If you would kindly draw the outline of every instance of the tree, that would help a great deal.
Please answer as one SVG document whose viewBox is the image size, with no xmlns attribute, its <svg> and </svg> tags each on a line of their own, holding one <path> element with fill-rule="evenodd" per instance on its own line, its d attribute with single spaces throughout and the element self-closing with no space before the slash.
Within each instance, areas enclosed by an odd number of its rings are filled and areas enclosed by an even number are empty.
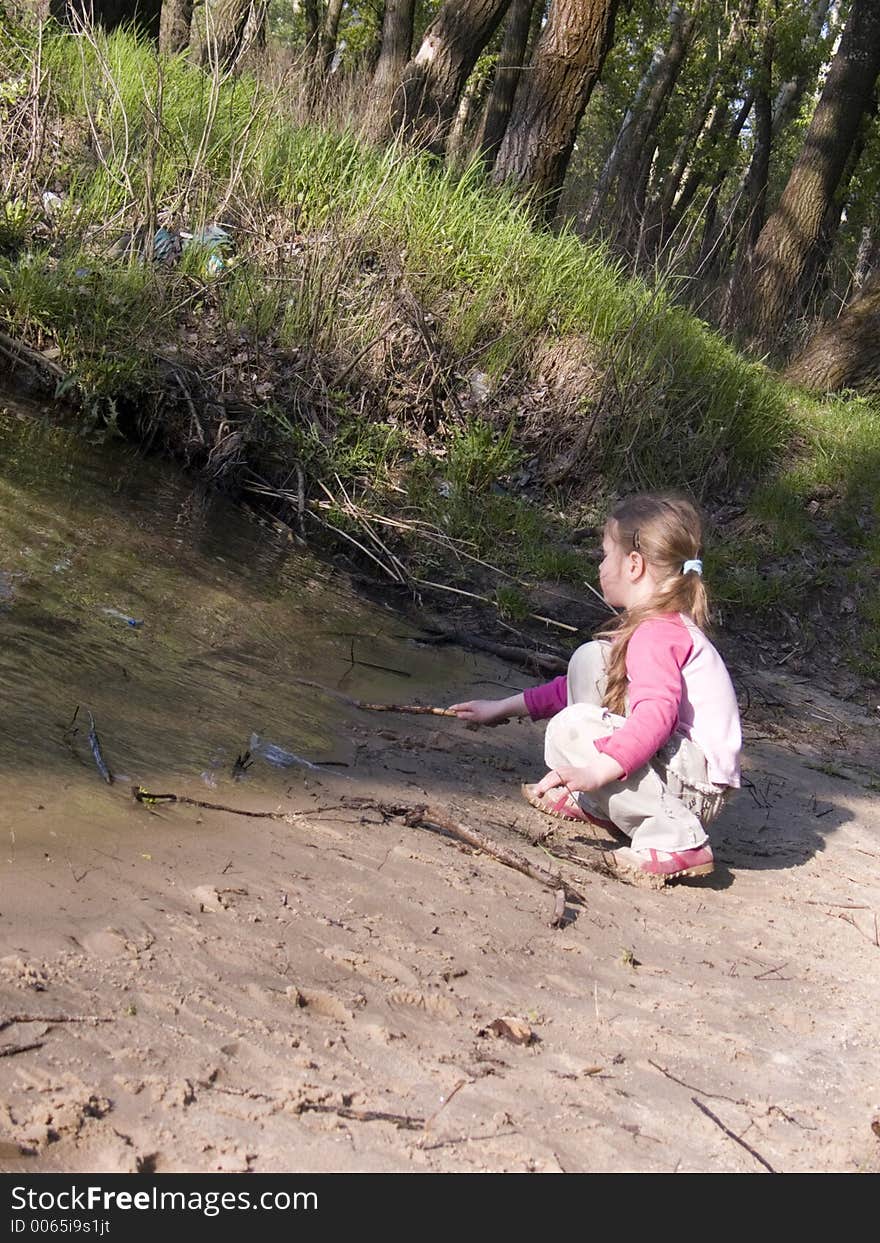
<svg viewBox="0 0 880 1243">
<path fill-rule="evenodd" d="M 303 0 L 302 8 L 305 28 L 305 59 L 307 67 L 311 67 L 315 62 L 320 43 L 321 23 L 321 17 L 319 7 L 320 0 Z"/>
<path fill-rule="evenodd" d="M 391 126 L 394 131 L 415 145 L 436 154 L 444 153 L 448 131 L 463 88 L 481 52 L 499 25 L 511 0 L 447 0 L 425 32 L 419 50 L 406 67 L 399 89 L 395 92 Z"/>
<path fill-rule="evenodd" d="M 491 91 L 486 105 L 475 145 L 476 152 L 488 170 L 492 169 L 510 117 L 516 90 L 523 69 L 530 34 L 532 15 L 535 0 L 512 0 Z"/>
<path fill-rule="evenodd" d="M 400 84 L 404 70 L 411 56 L 415 5 L 415 0 L 386 0 L 382 23 L 380 53 L 372 81 L 368 132 L 377 141 L 387 136 L 390 127 L 395 93 Z"/>
<path fill-rule="evenodd" d="M 795 360 L 790 363 L 785 372 L 785 379 L 814 391 L 830 392 L 845 388 L 877 393 L 880 387 L 880 273 L 873 273 L 860 293 L 839 316 L 824 326 Z"/>
<path fill-rule="evenodd" d="M 773 339 L 783 324 L 786 310 L 812 250 L 818 243 L 821 226 L 844 171 L 864 115 L 871 104 L 880 64 L 880 7 L 875 0 L 852 0 L 850 15 L 804 141 L 777 206 L 763 228 L 756 244 L 750 271 L 745 274 L 739 305 L 749 307 L 755 344 L 765 344 Z"/>
<path fill-rule="evenodd" d="M 612 42 L 617 0 L 553 0 L 545 26 L 534 50 L 529 72 L 521 78 L 508 126 L 496 160 L 493 179 L 497 183 L 507 182 L 533 201 L 539 216 L 548 221 L 555 215 L 567 166 L 574 146 L 577 129 Z"/>
<path fill-rule="evenodd" d="M 206 0 L 204 36 L 198 50 L 197 59 L 200 64 L 226 70 L 232 69 L 249 48 L 263 41 L 268 0 Z"/>
<path fill-rule="evenodd" d="M 162 52 L 173 55 L 184 51 L 189 45 L 190 41 L 193 10 L 194 5 L 193 0 L 162 0 L 159 36 L 159 47 Z"/>
<path fill-rule="evenodd" d="M 773 105 L 772 120 L 772 128 L 775 136 L 795 114 L 799 104 L 815 75 L 815 71 L 810 63 L 810 53 L 817 44 L 828 16 L 832 0 L 815 0 L 809 14 L 801 15 L 807 18 L 808 24 L 802 38 L 801 49 L 804 54 L 800 59 L 800 63 L 790 78 L 783 82 L 778 91 Z"/>
<path fill-rule="evenodd" d="M 641 106 L 635 113 L 618 171 L 618 186 L 616 224 L 617 243 L 628 251 L 634 250 L 643 222 L 648 182 L 656 149 L 655 136 L 688 52 L 695 32 L 699 7 L 699 0 L 688 14 L 673 0 L 669 17 L 671 36 Z"/>
<path fill-rule="evenodd" d="M 320 42 L 324 72 L 328 73 L 331 68 L 337 44 L 340 20 L 345 0 L 328 0 L 321 32 Z"/>
<path fill-rule="evenodd" d="M 629 232 L 635 215 L 640 215 L 638 200 L 639 194 L 640 168 L 645 162 L 647 144 L 655 129 L 662 110 L 674 85 L 693 31 L 696 13 L 689 16 L 682 11 L 677 0 L 673 0 L 668 17 L 670 36 L 669 45 L 656 47 L 650 62 L 641 79 L 593 191 L 586 215 L 586 227 L 589 232 L 597 227 L 604 202 L 615 181 L 619 181 L 622 190 L 617 207 L 625 210 L 623 229 L 618 221 L 618 232 Z"/>
</svg>

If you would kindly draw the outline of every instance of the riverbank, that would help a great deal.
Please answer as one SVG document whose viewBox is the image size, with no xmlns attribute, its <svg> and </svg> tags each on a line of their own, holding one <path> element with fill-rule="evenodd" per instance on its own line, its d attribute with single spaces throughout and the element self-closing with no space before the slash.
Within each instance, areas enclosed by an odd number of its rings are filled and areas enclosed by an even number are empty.
<svg viewBox="0 0 880 1243">
<path fill-rule="evenodd" d="M 170 454 L 216 486 L 256 506 L 399 599 L 479 609 L 479 628 L 501 642 L 513 627 L 560 641 L 559 657 L 601 618 L 585 591 L 592 549 L 610 498 L 637 487 L 683 487 L 703 501 L 709 516 L 707 575 L 726 625 L 791 669 L 829 671 L 848 691 L 870 698 L 880 673 L 877 485 L 880 415 L 864 400 L 807 401 L 675 306 L 672 291 L 622 279 L 601 248 L 535 231 L 515 203 L 398 151 L 375 151 L 344 130 L 318 129 L 304 119 L 294 83 L 212 78 L 178 60 L 164 62 L 124 33 L 87 39 L 17 27 L 2 52 L 3 165 L 9 186 L 0 231 L 0 354 L 19 379 L 70 402 L 84 435 L 120 435 Z"/>
<path fill-rule="evenodd" d="M 611 841 L 543 817 L 519 798 L 519 782 L 541 775 L 541 727 L 514 723 L 479 732 L 449 718 L 364 709 L 353 701 L 442 704 L 478 693 L 501 696 L 542 678 L 454 645 L 436 645 L 389 607 L 371 606 L 277 530 L 255 522 L 172 466 L 117 442 L 98 447 L 18 406 L 0 419 L 0 587 L 3 805 L 0 809 L 0 1167 L 4 1172 L 395 1171 L 875 1171 L 878 1167 L 877 932 L 880 886 L 876 716 L 751 652 L 735 670 L 746 734 L 745 786 L 712 830 L 718 864 L 713 877 L 659 891 L 624 884 L 601 867 Z M 90 712 L 114 783 L 102 779 L 90 740 Z M 440 828 L 443 820 L 483 834 L 482 850 Z M 194 802 L 136 802 L 132 786 Z M 530 865 L 531 876 L 501 863 L 512 851 Z"/>
</svg>

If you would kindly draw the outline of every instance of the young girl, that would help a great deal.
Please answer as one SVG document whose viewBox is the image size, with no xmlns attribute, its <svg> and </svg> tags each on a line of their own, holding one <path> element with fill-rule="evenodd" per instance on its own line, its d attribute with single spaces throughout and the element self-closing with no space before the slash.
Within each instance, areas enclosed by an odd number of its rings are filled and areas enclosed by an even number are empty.
<svg viewBox="0 0 880 1243">
<path fill-rule="evenodd" d="M 709 612 L 699 556 L 702 528 L 699 512 L 687 500 L 647 494 L 625 499 L 614 510 L 605 526 L 599 580 L 605 601 L 623 611 L 602 633 L 573 653 L 566 676 L 501 701 L 475 700 L 451 706 L 461 719 L 489 725 L 516 715 L 550 720 L 545 736 L 545 758 L 549 771 L 538 783 L 521 787 L 528 802 L 549 814 L 599 824 L 627 835 L 632 843 L 605 857 L 615 869 L 659 874 L 667 878 L 708 875 L 715 867 L 706 829 L 719 813 L 732 787 L 739 787 L 740 720 L 732 682 L 720 656 L 704 634 Z"/>
</svg>

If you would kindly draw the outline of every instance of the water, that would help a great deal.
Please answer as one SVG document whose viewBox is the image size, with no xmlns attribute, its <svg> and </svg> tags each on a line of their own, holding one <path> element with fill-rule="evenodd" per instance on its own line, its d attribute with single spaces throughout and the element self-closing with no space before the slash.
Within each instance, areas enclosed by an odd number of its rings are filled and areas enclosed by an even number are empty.
<svg viewBox="0 0 880 1243">
<path fill-rule="evenodd" d="M 296 679 L 317 681 L 353 697 L 373 700 L 444 699 L 445 686 L 462 671 L 460 653 L 420 647 L 407 639 L 408 627 L 390 612 L 361 601 L 345 583 L 292 542 L 287 531 L 249 516 L 163 462 L 146 459 L 126 445 L 97 446 L 39 419 L 39 409 L 0 393 L 0 851 L 20 849 L 34 823 L 68 840 L 112 827 L 142 826 L 144 813 L 131 799 L 131 785 L 233 802 L 276 801 L 320 767 L 344 777 L 355 756 L 348 729 L 352 709 Z M 92 713 L 113 786 L 103 783 L 90 748 L 88 711 Z M 407 672 L 404 678 L 352 664 L 354 658 Z M 234 773 L 235 759 L 249 749 L 254 757 L 244 776 Z"/>
</svg>

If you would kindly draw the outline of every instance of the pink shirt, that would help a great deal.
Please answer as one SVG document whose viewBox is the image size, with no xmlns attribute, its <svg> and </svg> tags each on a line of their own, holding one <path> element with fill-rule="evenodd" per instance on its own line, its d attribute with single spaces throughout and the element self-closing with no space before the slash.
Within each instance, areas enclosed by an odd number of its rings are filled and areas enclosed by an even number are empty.
<svg viewBox="0 0 880 1243">
<path fill-rule="evenodd" d="M 735 692 L 722 658 L 703 632 L 685 615 L 672 614 L 643 621 L 630 638 L 626 658 L 629 710 L 624 726 L 595 743 L 598 750 L 615 758 L 627 775 L 643 766 L 674 733 L 681 733 L 699 746 L 706 758 L 708 779 L 718 785 L 740 786 L 741 729 Z M 551 717 L 568 704 L 567 679 L 561 676 L 550 683 L 524 691 L 526 706 L 533 720 Z"/>
</svg>

